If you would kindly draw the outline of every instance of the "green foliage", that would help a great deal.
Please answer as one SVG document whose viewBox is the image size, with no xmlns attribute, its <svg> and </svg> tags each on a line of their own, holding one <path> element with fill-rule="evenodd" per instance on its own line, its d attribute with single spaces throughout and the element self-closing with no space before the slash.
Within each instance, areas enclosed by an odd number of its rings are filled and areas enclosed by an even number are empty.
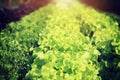
<svg viewBox="0 0 120 80">
<path fill-rule="evenodd" d="M 118 80 L 120 75 L 119 71 L 120 69 L 120 64 L 119 47 L 119 43 L 120 39 L 118 34 L 119 34 L 118 24 L 115 20 L 103 13 L 101 13 L 91 8 L 87 8 L 83 5 L 76 3 L 74 3 L 70 5 L 58 4 L 56 8 L 53 13 L 53 14 L 49 15 L 50 20 L 47 20 L 47 24 L 46 27 L 40 35 L 41 37 L 38 42 L 40 46 L 34 50 L 34 56 L 37 56 L 36 57 L 32 65 L 32 69 L 27 73 L 26 78 L 26 79 L 35 80 L 52 80 L 56 79 L 61 80 L 108 80 L 112 79 L 113 80 Z M 62 5 L 62 7 L 59 6 Z"/>
<path fill-rule="evenodd" d="M 33 13 L 28 16 L 25 16 L 24 18 L 17 22 L 13 22 L 8 25 L 7 29 L 6 29 L 1 32 L 0 33 L 0 79 L 3 80 L 15 80 L 24 78 L 24 77 L 26 73 L 30 68 L 30 64 L 31 64 L 33 59 L 32 56 L 32 48 L 39 46 L 37 42 L 39 38 L 39 34 L 46 25 L 47 14 L 51 13 L 49 9 L 48 11 L 48 8 L 43 8 Z"/>
<path fill-rule="evenodd" d="M 76 18 L 74 14 L 74 11 L 73 13 L 70 7 L 70 9 L 66 7 L 62 8 L 56 7 L 56 8 L 53 13 L 48 17 L 51 19 L 47 20 L 46 27 L 42 32 L 40 36 L 42 36 L 39 40 L 39 42 L 40 46 L 34 50 L 34 56 L 36 56 L 36 57 L 32 65 L 32 69 L 28 72 L 26 76 L 26 80 L 30 79 L 31 80 L 99 80 L 101 79 L 99 75 L 98 77 L 99 71 L 99 65 L 97 61 L 99 53 L 99 51 L 97 51 L 95 47 L 92 46 L 90 40 L 89 42 L 89 38 L 84 36 L 79 30 L 79 23 Z M 67 15 L 63 15 L 66 14 L 67 12 Z M 62 12 L 59 12 L 60 11 Z M 58 12 L 60 13 L 57 13 Z"/>
<path fill-rule="evenodd" d="M 113 53 L 120 56 L 120 32 L 119 32 L 116 38 L 113 40 L 112 45 L 114 48 L 115 53 Z"/>
<path fill-rule="evenodd" d="M 113 19 L 109 16 L 104 13 L 99 12 L 91 8 L 89 8 L 83 5 L 76 2 L 71 3 L 67 4 L 61 3 L 63 2 L 56 4 L 55 2 L 25 17 L 21 20 L 15 23 L 8 24 L 8 28 L 1 32 L 0 35 L 1 39 L 0 40 L 0 79 L 5 80 L 14 80 L 21 79 L 21 77 L 25 79 L 25 80 L 119 80 L 120 78 L 120 32 L 119 30 L 118 23 L 115 19 L 115 15 Z M 25 73 L 26 74 L 25 78 L 24 77 Z M 34 62 L 33 60 L 34 57 Z M 31 65 L 31 70 L 30 68 Z"/>
<path fill-rule="evenodd" d="M 80 32 L 86 36 L 89 37 L 92 44 L 92 45 L 96 47 L 97 49 L 101 54 L 98 59 L 99 63 L 101 67 L 101 69 L 99 73 L 99 74 L 102 78 L 104 80 L 116 80 L 120 79 L 120 67 L 117 66 L 119 66 L 120 58 L 120 48 L 119 50 L 120 43 L 119 45 L 120 39 L 120 34 L 118 24 L 116 19 L 115 21 L 115 17 L 117 20 L 119 18 L 116 18 L 116 16 L 112 16 L 113 18 L 113 19 L 109 16 L 105 14 L 98 12 L 90 8 L 86 8 L 86 10 L 84 10 L 84 6 L 80 5 L 79 5 L 80 7 L 78 9 L 81 7 L 80 13 L 79 10 L 77 14 L 79 16 L 75 17 L 79 20 L 81 20 L 80 23 Z M 87 14 L 88 12 L 89 14 L 89 15 Z M 109 76 L 111 77 L 108 77 Z"/>
</svg>

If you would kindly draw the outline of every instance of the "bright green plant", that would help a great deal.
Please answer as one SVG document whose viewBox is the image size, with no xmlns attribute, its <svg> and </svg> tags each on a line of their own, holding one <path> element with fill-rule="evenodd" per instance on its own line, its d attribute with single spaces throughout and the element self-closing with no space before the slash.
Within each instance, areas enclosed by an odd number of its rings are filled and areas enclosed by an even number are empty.
<svg viewBox="0 0 120 80">
<path fill-rule="evenodd" d="M 63 7 L 56 7 L 56 8 L 53 13 L 53 14 L 50 15 L 49 20 L 47 20 L 47 24 L 46 27 L 40 35 L 41 37 L 38 43 L 39 43 L 40 46 L 34 50 L 34 56 L 36 56 L 32 65 L 32 69 L 28 72 L 26 76 L 26 80 L 30 79 L 31 80 L 99 80 L 101 79 L 99 75 L 98 77 L 99 69 L 99 65 L 97 61 L 98 55 L 100 54 L 99 51 L 97 51 L 95 47 L 92 46 L 89 40 L 89 38 L 80 33 L 79 28 L 79 23 L 75 17 L 74 12 L 73 13 L 70 7 L 70 9 L 66 7 L 62 8 Z M 67 14 L 67 15 L 64 14 L 68 13 Z"/>
<path fill-rule="evenodd" d="M 119 80 L 120 78 L 120 34 L 119 30 L 118 23 L 115 19 L 116 15 L 112 20 L 112 17 L 107 15 L 104 13 L 99 12 L 91 8 L 85 6 L 76 2 L 71 3 L 67 4 L 63 3 L 62 2 L 57 4 L 55 2 L 25 17 L 21 20 L 18 22 L 9 24 L 8 28 L 7 29 L 2 31 L 0 35 L 1 38 L 0 43 L 0 79 L 7 80 L 15 80 L 19 79 L 32 80 Z M 30 71 L 27 73 L 28 69 Z M 26 75 L 24 79 L 24 77 L 25 73 Z M 27 72 L 22 72 L 22 71 L 26 71 Z M 31 70 L 30 68 L 31 65 Z"/>
<path fill-rule="evenodd" d="M 83 5 L 79 5 L 78 10 L 80 9 L 80 12 L 78 11 L 76 19 L 78 19 L 80 24 L 80 32 L 86 36 L 88 36 L 90 38 L 92 45 L 96 47 L 97 49 L 101 54 L 98 59 L 99 63 L 100 63 L 101 67 L 100 73 L 99 73 L 103 80 L 118 80 L 120 77 L 119 78 L 120 74 L 120 71 L 119 73 L 120 68 L 118 66 L 120 59 L 119 53 L 120 54 L 119 48 L 120 44 L 119 43 L 120 39 L 119 34 L 119 29 L 118 25 L 117 20 L 114 19 L 118 19 L 117 16 L 112 16 L 113 17 L 112 19 L 110 14 L 110 16 L 109 16 L 105 14 L 98 12 L 95 10 L 90 8 L 86 8 L 86 10 L 84 10 Z"/>
<path fill-rule="evenodd" d="M 45 22 L 48 18 L 48 14 L 50 14 L 52 10 L 49 10 L 48 7 L 44 7 L 46 8 L 43 8 L 30 14 L 31 15 L 26 16 L 19 21 L 17 22 L 13 22 L 8 25 L 7 29 L 4 30 L 0 32 L 0 79 L 3 80 L 15 80 L 19 79 L 20 80 L 24 77 L 26 73 L 30 68 L 30 64 L 31 64 L 33 59 L 32 56 L 32 50 L 29 49 L 32 48 L 33 48 L 38 46 L 37 42 L 39 38 L 39 34 L 46 25 L 46 22 Z M 50 4 L 49 7 L 50 9 Z"/>
</svg>

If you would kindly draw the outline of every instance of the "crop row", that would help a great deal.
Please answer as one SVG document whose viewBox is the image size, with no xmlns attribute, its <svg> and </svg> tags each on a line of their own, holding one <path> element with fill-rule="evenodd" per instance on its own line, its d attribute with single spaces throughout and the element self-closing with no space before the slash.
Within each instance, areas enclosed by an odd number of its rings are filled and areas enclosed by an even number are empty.
<svg viewBox="0 0 120 80">
<path fill-rule="evenodd" d="M 89 8 L 83 5 L 76 2 L 75 3 L 69 4 L 60 3 L 58 4 L 53 3 L 25 17 L 21 20 L 15 23 L 13 23 L 9 24 L 7 29 L 3 30 L 0 34 L 1 39 L 0 40 L 0 69 L 1 73 L 0 74 L 0 78 L 4 80 L 14 80 L 18 79 L 20 80 L 24 78 L 26 80 L 118 80 L 120 77 L 120 34 L 118 25 L 117 21 L 113 19 L 109 16 L 104 13 L 102 13 L 91 8 Z"/>
</svg>

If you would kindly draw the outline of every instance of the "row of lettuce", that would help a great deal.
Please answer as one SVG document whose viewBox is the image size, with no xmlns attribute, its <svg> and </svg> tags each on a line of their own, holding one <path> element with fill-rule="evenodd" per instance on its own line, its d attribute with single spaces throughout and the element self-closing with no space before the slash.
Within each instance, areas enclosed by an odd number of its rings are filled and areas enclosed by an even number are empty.
<svg viewBox="0 0 120 80">
<path fill-rule="evenodd" d="M 0 32 L 0 79 L 3 80 L 22 80 L 29 69 L 30 71 L 30 65 L 33 61 L 33 59 L 32 54 L 34 52 L 30 49 L 38 46 L 37 40 L 38 41 L 39 39 L 39 34 L 43 29 L 46 26 L 46 22 L 45 22 L 48 18 L 48 14 L 50 14 L 52 10 L 49 10 L 50 6 L 52 8 L 50 5 L 49 6 L 34 12 L 29 15 L 24 17 L 24 18 L 17 22 L 13 22 L 9 24 L 7 28 Z"/>
<path fill-rule="evenodd" d="M 114 19 L 109 16 L 102 13 L 97 12 L 93 9 L 89 8 L 84 9 L 83 7 L 79 5 L 77 12 L 78 12 L 79 8 L 81 8 L 80 12 L 77 14 L 80 14 L 78 20 L 80 20 L 81 21 L 80 32 L 84 34 L 84 35 L 89 37 L 90 39 L 90 43 L 91 41 L 92 46 L 96 47 L 96 49 L 100 52 L 100 56 L 99 54 L 97 62 L 98 61 L 100 65 L 99 75 L 101 76 L 102 80 L 119 80 L 120 78 L 120 27 L 117 25 L 119 25 Z"/>
<path fill-rule="evenodd" d="M 84 5 L 77 3 L 67 5 L 63 4 L 51 4 L 33 13 L 28 16 L 24 17 L 21 21 L 14 23 L 9 24 L 8 28 L 1 32 L 0 37 L 1 37 L 0 42 L 1 47 L 0 48 L 0 78 L 3 80 L 20 80 L 24 78 L 24 80 L 119 80 L 120 76 L 120 33 L 118 25 L 118 23 L 110 17 L 106 15 L 91 8 L 85 7 Z"/>
</svg>

